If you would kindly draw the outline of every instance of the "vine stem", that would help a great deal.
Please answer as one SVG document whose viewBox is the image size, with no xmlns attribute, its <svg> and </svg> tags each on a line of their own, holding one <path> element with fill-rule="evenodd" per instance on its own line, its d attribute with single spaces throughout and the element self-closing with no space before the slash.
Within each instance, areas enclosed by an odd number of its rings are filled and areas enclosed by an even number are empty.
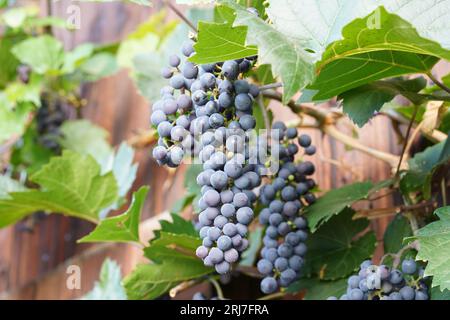
<svg viewBox="0 0 450 320">
<path fill-rule="evenodd" d="M 444 83 L 440 82 L 437 78 L 433 76 L 431 72 L 426 73 L 426 74 L 435 84 L 448 93 L 450 93 L 450 88 L 445 85 Z"/>
<path fill-rule="evenodd" d="M 295 101 L 291 100 L 286 105 L 295 113 L 303 113 L 315 118 L 324 132 L 348 146 L 386 162 L 389 163 L 391 167 L 395 167 L 399 160 L 398 156 L 375 149 L 369 147 L 363 144 L 356 139 L 341 132 L 335 127 L 335 120 L 330 113 L 302 104 L 297 104 Z M 263 96 L 277 101 L 282 102 L 282 97 L 281 93 L 271 90 L 263 91 Z"/>
<path fill-rule="evenodd" d="M 172 298 L 176 297 L 177 294 L 193 286 L 197 283 L 197 280 L 189 280 L 191 281 L 186 281 L 181 283 L 169 291 L 169 296 Z"/>
<path fill-rule="evenodd" d="M 198 31 L 196 27 L 174 4 L 173 5 L 170 1 L 166 0 L 163 2 L 182 20 L 196 33 L 198 33 Z"/>
<path fill-rule="evenodd" d="M 210 278 L 209 279 L 209 280 L 213 285 L 215 288 L 217 295 L 217 296 L 220 300 L 224 300 L 224 297 L 222 289 L 220 285 L 217 281 L 216 279 Z"/>
<path fill-rule="evenodd" d="M 398 251 L 395 255 L 395 257 L 393 263 L 393 267 L 396 268 L 399 266 L 401 259 L 402 256 L 407 250 L 414 249 L 418 251 L 419 245 L 419 244 L 418 240 L 415 240 L 404 247 Z"/>
<path fill-rule="evenodd" d="M 287 294 L 284 292 L 278 292 L 268 295 L 262 297 L 257 300 L 271 300 L 281 298 L 285 296 Z"/>
<path fill-rule="evenodd" d="M 268 115 L 266 107 L 265 107 L 263 99 L 261 95 L 259 95 L 257 101 L 258 104 L 261 110 L 264 121 L 265 126 L 268 131 L 271 127 L 270 121 L 269 119 L 269 115 Z"/>
<path fill-rule="evenodd" d="M 398 178 L 402 164 L 404 156 L 407 150 L 407 147 L 409 143 L 409 138 L 413 123 L 414 123 L 418 110 L 418 106 L 414 104 L 414 108 L 412 116 L 409 122 L 405 137 L 405 139 L 399 161 L 398 162 L 395 174 L 395 177 Z"/>
</svg>

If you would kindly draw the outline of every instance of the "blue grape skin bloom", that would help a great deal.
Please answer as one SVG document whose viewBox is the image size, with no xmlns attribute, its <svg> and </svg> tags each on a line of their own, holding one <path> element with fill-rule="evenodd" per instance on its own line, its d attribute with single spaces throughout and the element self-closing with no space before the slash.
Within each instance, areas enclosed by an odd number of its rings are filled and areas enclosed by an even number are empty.
<svg viewBox="0 0 450 320">
<path fill-rule="evenodd" d="M 249 130 L 254 129 L 256 122 L 252 108 L 254 99 L 259 95 L 259 88 L 244 79 L 239 79 L 252 68 L 255 62 L 253 57 L 204 65 L 197 65 L 184 59 L 177 55 L 171 55 L 168 59 L 169 65 L 161 70 L 161 76 L 168 80 L 169 85 L 161 89 L 161 99 L 153 104 L 150 122 L 153 127 L 157 129 L 159 135 L 158 146 L 166 149 L 165 154 L 159 150 L 154 153 L 157 164 L 172 167 L 178 167 L 184 158 L 197 156 L 203 147 L 196 138 L 207 130 L 225 128 L 231 123 L 238 124 L 238 129 Z M 181 54 L 187 59 L 195 53 L 193 40 L 186 40 L 181 47 Z"/>
<path fill-rule="evenodd" d="M 392 269 L 384 265 L 374 265 L 370 260 L 362 261 L 358 274 L 350 276 L 347 281 L 347 292 L 338 298 L 333 296 L 327 298 L 327 300 L 429 300 L 428 286 L 425 279 L 421 276 L 423 269 L 412 259 L 406 259 L 402 261 L 401 270 L 396 269 Z"/>
<path fill-rule="evenodd" d="M 296 163 L 294 158 L 300 150 L 296 143 L 297 133 L 297 128 L 287 128 L 282 122 L 275 122 L 271 128 L 278 130 L 272 133 L 272 137 L 280 140 L 279 156 L 280 164 L 271 184 L 264 185 L 260 191 L 260 202 L 265 206 L 261 211 L 259 217 L 260 223 L 266 226 L 261 253 L 261 257 L 257 264 L 257 269 L 264 277 L 260 284 L 261 291 L 266 294 L 270 294 L 282 288 L 288 287 L 292 283 L 299 278 L 307 248 L 305 244 L 308 235 L 306 219 L 301 214 L 303 208 L 309 204 L 314 202 L 315 198 L 311 189 L 315 188 L 315 182 L 307 176 L 314 173 L 314 167 L 311 162 L 307 161 Z M 297 142 L 302 146 L 310 147 L 311 142 L 309 136 L 302 135 L 302 140 Z"/>
</svg>

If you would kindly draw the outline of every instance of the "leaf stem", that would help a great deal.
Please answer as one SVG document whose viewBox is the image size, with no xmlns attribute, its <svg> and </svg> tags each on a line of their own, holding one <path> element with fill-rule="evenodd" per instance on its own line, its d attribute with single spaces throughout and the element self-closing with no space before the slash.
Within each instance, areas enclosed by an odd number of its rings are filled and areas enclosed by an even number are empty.
<svg viewBox="0 0 450 320">
<path fill-rule="evenodd" d="M 166 0 L 164 2 L 178 17 L 182 20 L 196 33 L 198 33 L 198 31 L 196 27 L 174 4 L 173 5 L 170 1 Z"/>
<path fill-rule="evenodd" d="M 278 88 L 283 87 L 283 84 L 280 82 L 275 82 L 277 83 L 273 83 L 261 86 L 259 88 L 260 91 L 264 91 L 266 90 Z"/>
<path fill-rule="evenodd" d="M 445 85 L 444 83 L 440 82 L 437 78 L 433 76 L 431 72 L 426 73 L 426 74 L 435 84 L 448 93 L 450 93 L 450 88 Z"/>
</svg>

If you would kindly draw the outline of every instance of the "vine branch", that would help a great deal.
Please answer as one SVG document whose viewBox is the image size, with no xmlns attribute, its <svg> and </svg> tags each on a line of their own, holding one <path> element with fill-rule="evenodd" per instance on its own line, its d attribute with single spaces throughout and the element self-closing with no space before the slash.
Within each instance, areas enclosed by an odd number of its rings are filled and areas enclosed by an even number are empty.
<svg viewBox="0 0 450 320">
<path fill-rule="evenodd" d="M 198 33 L 198 31 L 196 27 L 174 4 L 173 5 L 170 1 L 166 0 L 164 2 L 165 6 L 166 5 L 183 21 L 196 33 Z"/>
<path fill-rule="evenodd" d="M 386 162 L 390 164 L 390 166 L 394 168 L 399 161 L 399 157 L 395 155 L 371 148 L 363 144 L 356 139 L 341 132 L 335 127 L 335 120 L 331 114 L 316 108 L 311 107 L 303 104 L 299 104 L 292 100 L 290 100 L 286 105 L 295 113 L 303 113 L 315 118 L 324 132 L 348 146 Z M 277 101 L 282 102 L 282 97 L 281 93 L 272 90 L 268 90 L 262 93 L 266 97 Z"/>
<path fill-rule="evenodd" d="M 418 106 L 414 104 L 414 108 L 412 116 L 409 122 L 405 137 L 405 138 L 401 154 L 396 168 L 395 177 L 398 178 L 402 164 L 404 156 L 407 150 L 407 145 L 408 147 L 410 133 L 418 111 Z"/>
</svg>

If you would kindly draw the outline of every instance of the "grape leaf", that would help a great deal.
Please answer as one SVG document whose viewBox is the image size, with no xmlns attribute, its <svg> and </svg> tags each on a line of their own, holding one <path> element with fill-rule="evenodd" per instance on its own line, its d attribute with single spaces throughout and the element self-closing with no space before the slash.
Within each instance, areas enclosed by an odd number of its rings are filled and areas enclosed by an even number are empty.
<svg viewBox="0 0 450 320">
<path fill-rule="evenodd" d="M 408 161 L 409 166 L 409 170 L 402 175 L 400 183 L 401 190 L 405 193 L 421 190 L 425 199 L 429 198 L 431 191 L 431 179 L 437 167 L 450 159 L 450 150 L 446 150 L 445 148 L 448 138 L 446 140 L 427 148 L 422 152 L 418 153 Z"/>
<path fill-rule="evenodd" d="M 305 259 L 306 262 L 305 267 L 307 274 L 314 274 L 318 275 L 320 279 L 333 280 L 347 276 L 357 269 L 362 261 L 373 254 L 376 244 L 376 238 L 374 232 L 370 231 L 360 235 L 369 225 L 369 221 L 365 219 L 352 220 L 354 212 L 351 208 L 347 208 L 338 215 L 333 217 L 325 224 L 320 227 L 306 242 L 308 249 Z M 358 235 L 359 237 L 355 240 Z"/>
<path fill-rule="evenodd" d="M 337 214 L 357 201 L 367 198 L 372 190 L 373 186 L 372 182 L 362 182 L 348 185 L 338 189 L 334 189 L 329 191 L 318 199 L 314 204 L 306 208 L 305 212 L 308 218 L 309 226 L 311 232 L 315 232 L 319 226 L 329 220 L 332 216 Z"/>
<path fill-rule="evenodd" d="M 443 291 L 442 292 L 438 286 L 434 286 L 436 287 L 432 287 L 430 291 L 430 300 L 444 300 L 449 301 L 450 299 L 450 290 L 447 289 Z"/>
<path fill-rule="evenodd" d="M 94 288 L 88 293 L 82 297 L 82 300 L 127 300 L 125 290 L 121 283 L 122 279 L 121 268 L 116 262 L 108 258 L 103 262 L 101 269 L 99 281 L 94 284 Z"/>
<path fill-rule="evenodd" d="M 11 177 L 4 175 L 0 175 L 0 199 L 4 199 L 9 198 L 8 194 L 12 192 L 20 192 L 28 190 L 25 186 L 18 181 L 11 178 Z"/>
<path fill-rule="evenodd" d="M 0 144 L 3 143 L 14 135 L 20 135 L 24 132 L 27 121 L 30 113 L 33 109 L 33 106 L 29 103 L 19 103 L 14 109 L 9 109 L 5 100 L 2 96 L 2 92 L 0 92 L 0 123 L 1 127 L 0 134 Z"/>
<path fill-rule="evenodd" d="M 434 287 L 439 286 L 441 290 L 450 290 L 450 216 L 450 206 L 437 209 L 435 213 L 439 218 L 441 220 L 433 222 L 418 230 L 417 236 L 413 237 L 419 240 L 419 248 L 416 260 L 428 261 L 424 275 L 427 276 L 433 276 L 432 286 Z"/>
<path fill-rule="evenodd" d="M 249 12 L 244 8 L 231 1 L 221 1 L 226 5 L 232 7 L 236 12 L 236 18 L 233 26 L 248 26 L 247 37 L 247 45 L 256 45 L 258 48 L 258 60 L 260 64 L 271 64 L 274 77 L 280 77 L 283 83 L 283 102 L 286 103 L 291 97 L 312 80 L 314 76 L 312 55 L 303 49 L 296 43 L 291 41 L 290 37 L 278 31 L 270 25 L 266 23 L 260 18 Z"/>
<path fill-rule="evenodd" d="M 387 13 L 384 8 L 380 8 L 380 28 L 368 28 L 369 20 L 374 13 L 363 19 L 357 19 L 342 29 L 344 39 L 333 43 L 324 53 L 321 60 L 317 65 L 318 76 L 309 88 L 320 91 L 314 95 L 314 99 L 327 99 L 346 91 L 372 81 L 388 77 L 411 73 L 427 73 L 440 58 L 450 59 L 450 51 L 444 49 L 437 43 L 420 37 L 415 29 L 407 22 L 395 15 Z"/>
<path fill-rule="evenodd" d="M 17 44 L 11 49 L 12 53 L 16 56 L 19 61 L 30 66 L 33 70 L 35 72 L 39 74 L 44 74 L 48 72 L 58 74 L 64 62 L 64 52 L 62 43 L 48 35 L 43 35 L 41 36 L 27 39 Z"/>
<path fill-rule="evenodd" d="M 100 127 L 93 124 L 86 120 L 74 120 L 64 122 L 60 129 L 63 135 L 59 142 L 63 148 L 75 151 L 78 153 L 92 156 L 100 164 L 102 173 L 112 171 L 119 187 L 118 197 L 125 197 L 132 185 L 136 177 L 137 168 L 137 164 L 133 164 L 134 154 L 134 150 L 124 142 L 119 147 L 115 154 L 107 140 L 109 135 L 107 131 Z M 117 209 L 121 203 L 116 203 L 102 212 L 101 216 L 104 217 L 112 209 Z"/>
<path fill-rule="evenodd" d="M 139 243 L 139 226 L 141 214 L 149 188 L 147 187 L 141 187 L 138 191 L 133 194 L 132 202 L 126 212 L 120 215 L 107 218 L 101 221 L 93 231 L 88 235 L 79 240 L 80 243 L 91 242 L 135 242 Z"/>
<path fill-rule="evenodd" d="M 64 151 L 62 156 L 52 158 L 49 163 L 45 165 L 37 172 L 30 177 L 31 181 L 39 185 L 41 189 L 22 192 L 15 192 L 9 193 L 9 199 L 0 199 L 0 227 L 4 227 L 19 220 L 36 211 L 44 211 L 63 214 L 80 218 L 97 223 L 99 211 L 117 200 L 118 188 L 112 173 L 101 175 L 99 166 L 92 157 L 81 155 L 71 151 Z"/>
<path fill-rule="evenodd" d="M 334 281 L 326 281 L 320 280 L 316 278 L 304 278 L 294 283 L 287 288 L 287 292 L 296 293 L 306 289 L 306 293 L 303 300 L 324 300 L 331 296 L 339 297 L 346 292 L 347 286 L 347 279 L 341 279 Z"/>
<path fill-rule="evenodd" d="M 361 128 L 373 116 L 375 112 L 380 110 L 384 103 L 391 101 L 396 95 L 402 95 L 410 99 L 416 103 L 420 103 L 421 99 L 416 93 L 426 86 L 426 80 L 421 77 L 409 80 L 399 79 L 392 79 L 377 81 L 358 87 L 340 94 L 338 98 L 343 100 L 343 111 Z"/>
<path fill-rule="evenodd" d="M 247 30 L 246 26 L 233 27 L 232 25 L 233 21 L 222 23 L 204 22 L 200 21 L 198 25 L 198 38 L 196 43 L 194 46 L 196 53 L 188 60 L 199 64 L 210 63 L 247 57 L 256 55 L 258 52 L 255 46 L 245 46 Z"/>
<path fill-rule="evenodd" d="M 407 219 L 403 215 L 399 214 L 394 217 L 394 218 L 389 224 L 385 231 L 383 240 L 384 244 L 384 253 L 397 253 L 403 246 L 403 239 L 412 235 L 411 227 Z"/>
<path fill-rule="evenodd" d="M 0 37 L 0 61 L 3 61 L 0 65 L 0 89 L 4 88 L 7 84 L 9 82 L 15 79 L 17 75 L 17 69 L 19 62 L 17 58 L 12 54 L 11 49 L 13 46 L 24 38 L 24 34 L 20 33 L 15 34 L 11 33 L 5 33 L 5 37 Z"/>
<path fill-rule="evenodd" d="M 268 0 L 269 5 L 267 13 L 275 28 L 280 32 L 290 37 L 293 42 L 314 52 L 316 59 L 319 59 L 330 44 L 341 39 L 343 28 L 354 20 L 368 15 L 380 6 L 384 6 L 388 12 L 393 13 L 412 24 L 417 30 L 421 37 L 437 41 L 445 48 L 450 48 L 450 1 L 418 0 L 402 0 L 398 1 L 384 0 L 366 0 L 362 1 L 344 0 L 333 1 L 301 0 L 292 1 L 288 0 Z M 363 26 L 363 29 L 370 27 L 380 30 L 384 27 L 382 23 L 381 11 L 376 11 L 369 20 L 369 24 Z"/>
</svg>

